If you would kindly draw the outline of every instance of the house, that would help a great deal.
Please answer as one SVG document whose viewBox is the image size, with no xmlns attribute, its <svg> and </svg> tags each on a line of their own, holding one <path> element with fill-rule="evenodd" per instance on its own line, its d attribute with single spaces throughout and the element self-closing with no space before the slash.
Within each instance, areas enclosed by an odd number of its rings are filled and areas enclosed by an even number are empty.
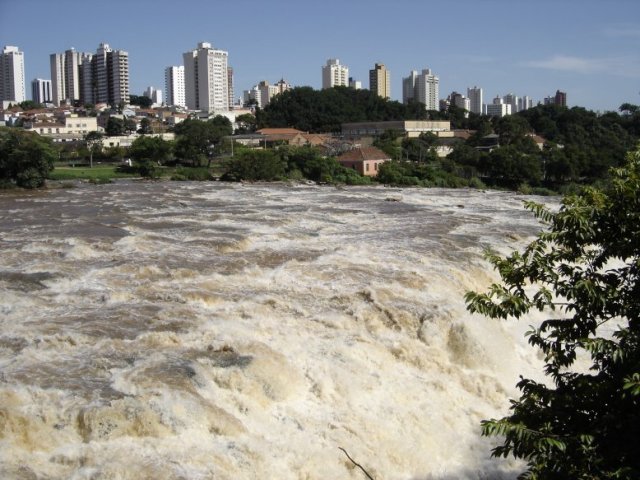
<svg viewBox="0 0 640 480">
<path fill-rule="evenodd" d="M 337 159 L 339 163 L 348 168 L 352 168 L 362 175 L 372 177 L 377 175 L 381 164 L 392 159 L 386 153 L 379 149 L 374 147 L 362 147 L 360 148 L 356 148 L 340 155 Z"/>
</svg>

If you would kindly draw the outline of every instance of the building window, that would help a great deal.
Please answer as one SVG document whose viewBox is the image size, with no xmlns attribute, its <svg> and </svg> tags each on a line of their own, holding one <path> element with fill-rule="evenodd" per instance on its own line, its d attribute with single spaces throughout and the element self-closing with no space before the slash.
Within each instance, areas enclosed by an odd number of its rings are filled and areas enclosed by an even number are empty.
<svg viewBox="0 0 640 480">
<path fill-rule="evenodd" d="M 368 173 L 369 170 L 369 166 L 370 166 L 367 162 L 365 165 L 365 169 Z"/>
</svg>

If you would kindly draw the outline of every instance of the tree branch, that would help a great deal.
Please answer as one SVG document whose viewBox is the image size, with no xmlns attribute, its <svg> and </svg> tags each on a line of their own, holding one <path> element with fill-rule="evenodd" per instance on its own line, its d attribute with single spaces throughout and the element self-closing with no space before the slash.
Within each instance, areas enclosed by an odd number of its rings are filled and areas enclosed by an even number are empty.
<svg viewBox="0 0 640 480">
<path fill-rule="evenodd" d="M 344 452 L 348 459 L 366 475 L 369 480 L 374 480 L 374 478 L 359 464 L 350 456 L 344 448 L 340 447 L 338 447 L 340 450 Z"/>
</svg>

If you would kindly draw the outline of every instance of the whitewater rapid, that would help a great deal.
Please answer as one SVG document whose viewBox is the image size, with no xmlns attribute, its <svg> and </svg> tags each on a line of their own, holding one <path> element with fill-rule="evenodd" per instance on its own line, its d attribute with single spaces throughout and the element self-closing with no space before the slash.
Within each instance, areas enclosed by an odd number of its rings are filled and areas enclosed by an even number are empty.
<svg viewBox="0 0 640 480">
<path fill-rule="evenodd" d="M 506 414 L 519 375 L 538 376 L 540 361 L 523 337 L 533 320 L 502 322 L 466 313 L 463 296 L 468 289 L 483 290 L 497 277 L 481 256 L 486 245 L 505 253 L 522 246 L 541 228 L 522 206 L 524 197 L 502 192 L 463 190 L 193 183 L 127 181 L 108 185 L 0 194 L 0 477 L 27 479 L 363 479 L 363 473 L 342 453 L 341 446 L 376 479 L 452 479 L 514 478 L 519 468 L 515 462 L 488 458 L 492 440 L 480 437 L 480 420 Z"/>
</svg>

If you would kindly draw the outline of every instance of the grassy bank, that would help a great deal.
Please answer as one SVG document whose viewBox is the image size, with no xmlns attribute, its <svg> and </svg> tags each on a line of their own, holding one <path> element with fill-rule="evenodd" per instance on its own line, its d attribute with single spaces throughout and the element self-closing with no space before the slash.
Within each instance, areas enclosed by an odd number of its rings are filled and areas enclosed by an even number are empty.
<svg viewBox="0 0 640 480">
<path fill-rule="evenodd" d="M 108 165 L 99 165 L 91 168 L 86 166 L 80 167 L 56 166 L 49 176 L 50 180 L 91 180 L 104 182 L 118 178 L 129 178 L 138 176 L 137 174 L 125 173 L 116 171 L 116 166 Z"/>
</svg>

